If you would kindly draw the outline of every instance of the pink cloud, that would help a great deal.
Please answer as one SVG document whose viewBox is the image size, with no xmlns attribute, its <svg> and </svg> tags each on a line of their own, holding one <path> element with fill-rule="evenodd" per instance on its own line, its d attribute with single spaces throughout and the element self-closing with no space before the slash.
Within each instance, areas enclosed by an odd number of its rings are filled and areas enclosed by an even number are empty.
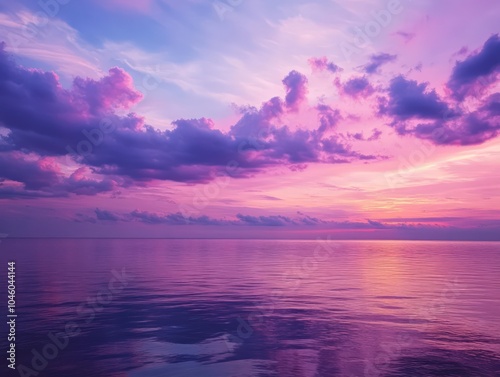
<svg viewBox="0 0 500 377">
<path fill-rule="evenodd" d="M 78 103 L 85 103 L 88 109 L 92 113 L 96 113 L 109 111 L 121 108 L 126 110 L 137 103 L 143 98 L 142 94 L 133 88 L 133 80 L 131 76 L 121 68 L 114 67 L 109 70 L 109 75 L 104 77 L 97 81 L 87 78 L 86 79 L 78 77 L 74 79 L 72 95 Z"/>
</svg>

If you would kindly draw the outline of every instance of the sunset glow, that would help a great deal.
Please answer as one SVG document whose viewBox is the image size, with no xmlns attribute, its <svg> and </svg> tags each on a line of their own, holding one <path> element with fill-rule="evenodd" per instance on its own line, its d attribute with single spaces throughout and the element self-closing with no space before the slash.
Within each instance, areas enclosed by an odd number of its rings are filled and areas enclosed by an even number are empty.
<svg viewBox="0 0 500 377">
<path fill-rule="evenodd" d="M 296 0 L 287 2 L 243 1 L 228 3 L 198 1 L 115 1 L 101 2 L 13 2 L 0 5 L 0 159 L 0 230 L 13 236 L 284 238 L 312 238 L 328 234 L 335 238 L 500 240 L 499 160 L 500 156 L 500 41 L 498 26 L 500 8 L 495 1 L 379 1 L 311 2 Z"/>
</svg>

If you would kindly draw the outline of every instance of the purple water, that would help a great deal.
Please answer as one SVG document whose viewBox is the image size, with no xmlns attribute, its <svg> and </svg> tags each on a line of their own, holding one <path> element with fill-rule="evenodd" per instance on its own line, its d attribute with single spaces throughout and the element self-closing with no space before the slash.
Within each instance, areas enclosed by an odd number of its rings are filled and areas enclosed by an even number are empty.
<svg viewBox="0 0 500 377">
<path fill-rule="evenodd" d="M 197 376 L 237 377 L 252 376 L 316 377 L 323 376 L 500 376 L 500 243 L 367 241 L 197 240 L 105 240 L 61 239 L 27 240 L 5 239 L 0 245 L 0 278 L 7 281 L 7 261 L 16 261 L 16 367 L 23 366 L 43 377 L 80 377 L 97 376 L 122 377 Z M 6 292 L 2 292 L 1 312 L 7 314 Z M 0 375 L 24 375 L 5 368 Z M 6 336 L 0 339 L 3 352 L 8 349 Z"/>
</svg>

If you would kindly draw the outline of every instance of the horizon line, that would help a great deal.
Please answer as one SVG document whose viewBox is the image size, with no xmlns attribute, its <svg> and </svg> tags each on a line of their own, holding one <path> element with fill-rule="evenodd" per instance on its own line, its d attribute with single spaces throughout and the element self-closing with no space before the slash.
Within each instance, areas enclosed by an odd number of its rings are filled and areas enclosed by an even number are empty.
<svg viewBox="0 0 500 377">
<path fill-rule="evenodd" d="M 184 237 L 63 237 L 65 236 L 57 237 L 22 237 L 18 236 L 16 237 L 4 237 L 2 240 L 14 239 L 19 240 L 53 239 L 58 239 L 101 240 L 260 240 L 293 241 L 309 241 L 326 240 L 322 237 L 314 238 L 250 238 L 240 237 L 229 238 L 215 237 L 211 238 L 203 237 L 192 237 L 188 238 Z M 419 239 L 371 239 L 337 238 L 339 239 L 330 238 L 329 241 L 401 241 L 440 242 L 500 242 L 500 239 Z"/>
</svg>

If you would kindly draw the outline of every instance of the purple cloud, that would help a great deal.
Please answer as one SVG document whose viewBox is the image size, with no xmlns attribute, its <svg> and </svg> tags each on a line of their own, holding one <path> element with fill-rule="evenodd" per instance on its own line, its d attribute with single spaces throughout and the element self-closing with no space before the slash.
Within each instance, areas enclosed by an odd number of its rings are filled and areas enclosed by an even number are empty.
<svg viewBox="0 0 500 377">
<path fill-rule="evenodd" d="M 382 134 L 382 131 L 379 130 L 375 128 L 375 129 L 372 130 L 372 135 L 366 140 L 371 141 L 378 140 Z"/>
<path fill-rule="evenodd" d="M 405 120 L 414 118 L 425 119 L 442 119 L 453 114 L 449 107 L 437 94 L 434 90 L 427 90 L 428 83 L 419 83 L 413 80 L 409 80 L 400 75 L 392 79 L 388 90 L 389 94 L 388 101 L 381 103 L 379 111 L 382 114 L 391 116 L 398 120 Z"/>
<path fill-rule="evenodd" d="M 368 74 L 373 74 L 378 72 L 380 67 L 388 63 L 396 60 L 398 56 L 385 53 L 381 53 L 379 54 L 371 55 L 370 60 L 370 62 L 363 67 L 364 71 Z"/>
<path fill-rule="evenodd" d="M 286 90 L 285 100 L 275 96 L 258 108 L 243 108 L 240 120 L 227 132 L 218 131 L 210 119 L 180 119 L 172 123 L 173 129 L 163 131 L 146 124 L 141 116 L 134 113 L 118 115 L 116 109 L 127 109 L 143 97 L 134 89 L 131 77 L 119 68 L 111 68 L 108 75 L 99 80 L 76 78 L 70 90 L 63 89 L 54 73 L 20 67 L 8 57 L 4 50 L 0 50 L 0 121 L 5 131 L 0 137 L 0 153 L 5 160 L 15 152 L 30 153 L 34 159 L 68 157 L 89 170 L 78 170 L 66 177 L 62 173 L 38 172 L 38 185 L 19 176 L 23 170 L 37 169 L 23 165 L 18 173 L 3 167 L 0 177 L 25 184 L 25 189 L 42 188 L 41 182 L 52 187 L 39 195 L 92 195 L 113 190 L 122 185 L 142 184 L 157 180 L 199 183 L 213 180 L 218 174 L 227 173 L 228 165 L 238 167 L 230 173 L 235 177 L 246 177 L 272 166 L 287 165 L 293 169 L 304 168 L 307 163 L 334 163 L 377 158 L 352 151 L 349 145 L 342 143 L 334 135 L 323 139 L 323 133 L 334 128 L 341 118 L 339 111 L 325 106 L 317 108 L 320 123 L 317 130 L 293 130 L 276 124 L 286 109 L 296 110 L 307 94 L 307 78 L 294 70 L 283 80 Z M 10 187 L 6 195 L 14 195 Z"/>
<path fill-rule="evenodd" d="M 294 221 L 287 217 L 278 215 L 279 216 L 254 216 L 238 214 L 236 216 L 240 221 L 242 225 L 261 226 L 278 226 L 295 225 Z"/>
<path fill-rule="evenodd" d="M 39 190 L 56 184 L 59 180 L 59 173 L 56 168 L 49 159 L 42 159 L 30 160 L 20 153 L 16 152 L 8 153 L 0 154 L 0 186 L 2 181 L 8 180 L 21 183 L 26 190 Z"/>
<path fill-rule="evenodd" d="M 64 197 L 71 193 L 78 195 L 95 195 L 99 193 L 113 191 L 118 184 L 115 180 L 109 178 L 105 178 L 101 180 L 93 178 L 91 173 L 89 173 L 87 168 L 82 167 L 74 171 L 69 177 L 65 177 L 60 171 L 59 167 L 55 160 L 49 157 L 41 157 L 23 155 L 19 152 L 9 152 L 7 153 L 0 153 L 0 198 L 26 198 L 49 197 Z"/>
<path fill-rule="evenodd" d="M 342 71 L 342 68 L 332 62 L 328 61 L 327 56 L 322 56 L 324 57 L 316 58 L 311 58 L 307 61 L 313 70 L 314 71 L 324 71 L 326 70 L 335 73 Z"/>
<path fill-rule="evenodd" d="M 175 213 L 163 215 L 142 211 L 134 210 L 134 211 L 122 217 L 123 221 L 138 221 L 147 224 L 185 225 L 213 225 L 217 226 L 224 225 L 234 225 L 235 221 L 230 221 L 214 219 L 204 215 L 197 217 L 186 217 L 179 213 Z"/>
<path fill-rule="evenodd" d="M 114 115 L 114 110 L 132 105 L 141 99 L 142 95 L 131 87 L 132 79 L 127 73 L 118 68 L 112 68 L 107 76 L 98 81 L 78 78 L 74 80 L 71 90 L 63 89 L 55 73 L 19 67 L 8 55 L 0 45 L 0 123 L 11 132 L 3 138 L 1 150 L 14 149 L 33 152 L 46 156 L 62 156 L 68 153 L 67 146 L 76 145 L 92 130 L 101 128 L 102 121 L 110 115 L 120 128 L 130 127 L 141 121 L 136 116 L 120 117 Z"/>
<path fill-rule="evenodd" d="M 371 95 L 375 91 L 373 87 L 367 78 L 363 76 L 364 77 L 358 77 L 352 78 L 347 81 L 343 84 L 340 83 L 340 79 L 335 81 L 335 85 L 339 88 L 340 92 L 350 97 L 355 98 L 365 98 Z"/>
<path fill-rule="evenodd" d="M 354 133 L 347 133 L 347 136 L 353 139 L 360 141 L 374 141 L 379 139 L 382 134 L 382 132 L 375 128 L 372 131 L 372 135 L 370 135 L 367 139 L 362 132 Z"/>
<path fill-rule="evenodd" d="M 113 213 L 109 211 L 103 210 L 98 209 L 100 208 L 96 208 L 95 211 L 96 216 L 97 220 L 106 221 L 111 221 L 115 222 L 120 220 L 119 216 L 118 216 Z"/>
<path fill-rule="evenodd" d="M 273 201 L 280 201 L 283 200 L 277 197 L 266 195 L 258 195 L 257 197 L 264 200 Z"/>
<path fill-rule="evenodd" d="M 498 114 L 491 118 L 487 112 L 477 111 L 450 121 L 437 121 L 429 123 L 419 123 L 412 128 L 404 126 L 397 129 L 400 134 L 407 134 L 415 136 L 419 138 L 428 140 L 439 145 L 469 145 L 480 144 L 499 135 L 500 123 Z"/>
<path fill-rule="evenodd" d="M 84 107 L 86 112 L 99 115 L 120 108 L 127 109 L 142 99 L 143 95 L 133 89 L 133 80 L 126 72 L 116 67 L 109 70 L 109 75 L 98 81 L 86 78 L 76 77 L 73 83 L 72 101 Z"/>
<path fill-rule="evenodd" d="M 180 213 L 160 214 L 136 210 L 129 213 L 120 214 L 111 211 L 96 209 L 94 213 L 95 217 L 82 213 L 78 213 L 73 221 L 95 223 L 100 221 L 113 222 L 128 222 L 135 221 L 150 225 L 185 226 L 221 226 L 308 229 L 316 228 L 333 231 L 338 230 L 343 231 L 370 230 L 384 233 L 369 233 L 379 235 L 388 234 L 393 236 L 396 234 L 408 236 L 413 236 L 424 239 L 443 238 L 462 235 L 464 239 L 477 239 L 485 236 L 489 239 L 498 239 L 498 233 L 500 222 L 496 219 L 488 219 L 474 220 L 462 218 L 439 217 L 431 218 L 396 218 L 353 220 L 338 221 L 334 220 L 326 220 L 310 216 L 298 211 L 296 217 L 277 215 L 252 215 L 236 214 L 234 218 L 228 219 L 220 219 L 207 216 L 192 217 L 186 218 Z"/>
<path fill-rule="evenodd" d="M 389 89 L 389 99 L 381 99 L 380 114 L 390 116 L 393 121 L 389 124 L 395 128 L 400 135 L 409 135 L 428 140 L 438 145 L 469 145 L 482 143 L 497 136 L 500 129 L 499 113 L 500 103 L 500 98 L 497 93 L 482 100 L 478 108 L 468 113 L 454 109 L 436 94 L 435 90 L 427 90 L 427 83 L 420 84 L 415 81 L 405 79 L 402 75 L 392 79 Z"/>
<path fill-rule="evenodd" d="M 89 169 L 85 167 L 81 167 L 76 170 L 67 178 L 63 179 L 64 183 L 60 189 L 61 195 L 65 193 L 73 193 L 77 195 L 85 195 L 92 196 L 101 193 L 114 191 L 117 187 L 126 186 L 125 182 L 117 178 L 111 178 L 105 177 L 102 179 L 94 179 L 89 176 Z M 53 189 L 58 187 L 56 185 Z"/>
<path fill-rule="evenodd" d="M 470 55 L 463 61 L 457 61 L 454 67 L 450 78 L 447 84 L 456 99 L 461 100 L 467 96 L 477 92 L 481 93 L 487 87 L 496 80 L 496 76 L 500 71 L 500 38 L 498 34 L 495 34 L 486 41 L 479 52 L 474 53 Z"/>
<path fill-rule="evenodd" d="M 304 75 L 294 70 L 293 70 L 282 81 L 285 86 L 286 90 L 286 94 L 285 101 L 286 107 L 292 111 L 297 111 L 301 103 L 305 101 L 308 92 L 307 85 L 308 80 Z"/>
<path fill-rule="evenodd" d="M 401 37 L 407 42 L 411 41 L 415 36 L 415 34 L 402 31 L 399 31 L 395 34 Z"/>
<path fill-rule="evenodd" d="M 317 106 L 317 107 L 320 124 L 318 131 L 321 135 L 327 131 L 335 128 L 342 118 L 339 110 L 333 109 L 327 105 L 321 104 Z"/>
</svg>

